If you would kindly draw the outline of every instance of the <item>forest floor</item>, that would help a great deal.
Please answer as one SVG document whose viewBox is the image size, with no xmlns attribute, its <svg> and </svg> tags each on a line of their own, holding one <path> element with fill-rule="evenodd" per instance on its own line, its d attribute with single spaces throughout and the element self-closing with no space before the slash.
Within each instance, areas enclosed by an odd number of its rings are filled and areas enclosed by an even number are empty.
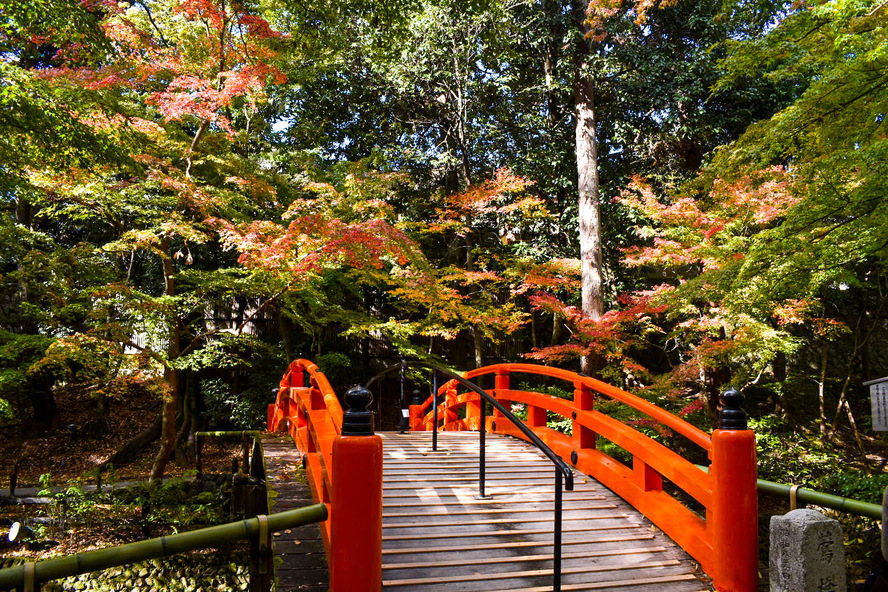
<svg viewBox="0 0 888 592">
<path fill-rule="evenodd" d="M 61 425 L 55 430 L 41 434 L 29 433 L 24 424 L 0 429 L 0 494 L 7 495 L 13 473 L 17 466 L 16 489 L 43 488 L 46 484 L 75 489 L 74 497 L 61 509 L 58 504 L 40 504 L 0 505 L 0 568 L 4 561 L 17 557 L 33 560 L 110 546 L 199 526 L 204 517 L 161 517 L 155 526 L 147 528 L 138 503 L 121 503 L 109 496 L 105 499 L 84 496 L 75 488 L 96 483 L 97 467 L 150 425 L 160 410 L 159 401 L 153 396 L 111 402 L 108 417 L 109 433 L 102 437 L 90 436 L 88 427 L 95 422 L 96 412 L 90 398 L 59 391 L 56 400 L 62 412 Z M 147 481 L 158 446 L 157 442 L 149 445 L 130 462 L 102 475 L 102 485 L 107 486 L 115 483 Z M 37 545 L 9 545 L 5 533 L 11 521 L 34 519 L 52 522 L 52 526 L 41 528 L 41 537 L 57 542 L 47 549 Z M 236 443 L 211 439 L 203 447 L 203 469 L 205 473 L 225 473 L 231 470 L 232 460 L 240 456 L 240 446 Z M 179 458 L 168 462 L 165 476 L 172 479 L 186 477 L 194 473 L 195 468 L 187 459 Z M 189 513 L 195 510 L 184 505 Z"/>
<path fill-rule="evenodd" d="M 79 394 L 62 390 L 57 393 L 57 401 L 62 417 L 59 427 L 52 431 L 40 434 L 31 433 L 24 423 L 0 429 L 0 490 L 7 489 L 14 469 L 17 465 L 17 487 L 38 487 L 40 475 L 49 474 L 52 482 L 67 484 L 71 482 L 95 483 L 95 469 L 118 450 L 129 440 L 147 428 L 160 412 L 160 401 L 153 395 L 129 398 L 125 401 L 113 401 L 109 403 L 108 421 L 109 433 L 102 437 L 91 436 L 90 427 L 96 422 L 96 413 L 92 399 Z M 156 443 L 147 446 L 135 459 L 120 467 L 116 467 L 111 478 L 116 481 L 138 481 L 147 479 L 158 448 Z M 228 444 L 222 445 L 211 441 L 206 443 L 203 452 L 204 462 L 207 467 L 230 467 L 231 461 L 236 455 L 236 449 Z M 192 467 L 185 459 L 172 459 L 165 470 L 168 477 L 179 476 Z M 109 482 L 109 476 L 103 474 L 103 482 Z"/>
</svg>

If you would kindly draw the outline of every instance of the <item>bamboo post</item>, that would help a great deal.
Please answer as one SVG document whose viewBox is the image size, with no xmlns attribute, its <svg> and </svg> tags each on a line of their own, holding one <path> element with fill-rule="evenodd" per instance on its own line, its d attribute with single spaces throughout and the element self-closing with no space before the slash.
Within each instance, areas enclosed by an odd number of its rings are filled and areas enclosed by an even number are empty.
<svg viewBox="0 0 888 592">
<path fill-rule="evenodd" d="M 744 397 L 736 389 L 730 389 L 723 394 L 724 406 L 719 413 L 719 428 L 712 433 L 712 464 L 710 470 L 713 488 L 713 504 L 710 520 L 715 569 L 713 576 L 714 586 L 721 592 L 756 592 L 758 588 L 758 543 L 757 482 L 755 434 L 747 428 L 745 412 L 740 408 Z"/>
<path fill-rule="evenodd" d="M 370 391 L 362 387 L 354 387 L 346 393 L 344 398 L 348 408 L 344 413 L 341 433 L 333 440 L 333 454 L 331 514 L 331 592 L 380 592 L 382 580 L 381 561 L 382 519 L 382 439 L 374 433 L 372 412 L 368 408 L 373 399 Z"/>
<path fill-rule="evenodd" d="M 249 567 L 251 592 L 269 592 L 272 588 L 274 577 L 274 555 L 272 551 L 272 534 L 268 527 L 267 514 L 269 509 L 267 488 L 264 481 L 251 477 L 251 484 L 248 490 L 248 494 L 250 498 L 250 514 L 256 514 L 259 520 L 259 533 L 250 539 L 250 563 Z"/>
</svg>

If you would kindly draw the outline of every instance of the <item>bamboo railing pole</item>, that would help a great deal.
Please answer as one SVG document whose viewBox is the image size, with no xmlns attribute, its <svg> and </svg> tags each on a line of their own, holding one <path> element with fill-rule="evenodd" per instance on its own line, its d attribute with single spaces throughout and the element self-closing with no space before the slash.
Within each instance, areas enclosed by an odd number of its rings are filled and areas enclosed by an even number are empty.
<svg viewBox="0 0 888 592">
<path fill-rule="evenodd" d="M 35 581 L 42 582 L 87 573 L 198 549 L 217 546 L 257 536 L 260 531 L 259 518 L 255 517 L 240 521 L 158 538 L 42 561 L 35 563 Z M 268 531 L 275 531 L 327 520 L 327 509 L 323 503 L 267 516 Z M 25 567 L 23 565 L 0 570 L 0 590 L 20 588 L 24 585 Z"/>
<path fill-rule="evenodd" d="M 811 504 L 849 514 L 878 520 L 882 520 L 882 506 L 876 504 L 839 496 L 805 488 L 799 487 L 796 490 L 796 501 L 800 504 Z M 759 493 L 772 495 L 780 497 L 790 497 L 793 485 L 780 483 L 762 479 L 757 479 L 757 489 Z M 710 468 L 702 465 L 695 465 L 704 471 L 708 472 Z"/>
</svg>

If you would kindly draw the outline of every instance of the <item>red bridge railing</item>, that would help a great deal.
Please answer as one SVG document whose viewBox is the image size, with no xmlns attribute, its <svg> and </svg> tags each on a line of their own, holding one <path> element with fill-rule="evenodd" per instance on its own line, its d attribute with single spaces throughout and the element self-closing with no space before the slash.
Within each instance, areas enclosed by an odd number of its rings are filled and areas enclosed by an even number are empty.
<svg viewBox="0 0 888 592">
<path fill-rule="evenodd" d="M 527 413 L 526 424 L 555 452 L 583 472 L 601 482 L 639 510 L 698 561 L 720 592 L 754 592 L 758 585 L 758 555 L 755 444 L 754 434 L 745 427 L 745 418 L 731 390 L 726 395 L 726 408 L 720 428 L 709 435 L 674 415 L 634 395 L 592 378 L 562 369 L 526 364 L 499 364 L 466 372 L 463 377 L 472 380 L 491 374 L 494 378 L 494 389 L 490 393 L 508 408 L 509 403 L 524 403 Z M 434 428 L 434 417 L 438 418 L 440 430 L 478 430 L 482 414 L 480 396 L 471 392 L 460 392 L 458 382 L 451 380 L 438 389 L 438 410 L 431 409 L 433 397 L 410 409 L 411 429 L 428 431 Z M 711 462 L 708 473 L 645 434 L 595 409 L 596 398 L 602 396 L 623 403 L 682 436 L 705 451 Z M 573 389 L 573 400 L 512 388 L 511 377 L 517 374 L 543 376 L 567 381 Z M 705 515 L 695 513 L 664 489 L 664 478 L 705 507 Z M 496 412 L 485 420 L 488 431 L 527 439 Z M 633 456 L 630 467 L 597 448 L 599 434 Z M 571 436 L 547 427 L 549 412 L 572 421 Z"/>
<path fill-rule="evenodd" d="M 327 555 L 332 592 L 378 592 L 381 587 L 382 484 L 382 443 L 380 437 L 373 433 L 372 414 L 366 409 L 372 399 L 368 390 L 360 388 L 352 389 L 344 396 L 349 409 L 344 412 L 328 380 L 313 362 L 300 358 L 290 364 L 280 383 L 275 403 L 268 406 L 268 431 L 275 432 L 284 429 L 291 435 L 302 457 L 305 473 L 316 501 L 326 505 L 330 519 L 320 525 Z"/>
</svg>

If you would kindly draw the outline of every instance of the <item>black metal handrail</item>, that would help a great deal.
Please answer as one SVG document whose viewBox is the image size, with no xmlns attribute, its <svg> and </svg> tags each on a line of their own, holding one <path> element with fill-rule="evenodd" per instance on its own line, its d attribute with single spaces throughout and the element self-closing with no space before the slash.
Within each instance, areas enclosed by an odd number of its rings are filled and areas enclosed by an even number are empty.
<svg viewBox="0 0 888 592">
<path fill-rule="evenodd" d="M 486 460 L 485 443 L 486 426 L 485 401 L 488 402 L 508 420 L 555 465 L 555 483 L 553 553 L 553 592 L 561 592 L 562 509 L 562 490 L 574 490 L 573 475 L 571 468 L 522 421 L 515 416 L 498 401 L 478 385 L 447 369 L 427 362 L 417 361 L 403 361 L 385 369 L 367 382 L 364 387 L 368 388 L 381 377 L 389 372 L 410 366 L 426 368 L 443 374 L 481 397 L 481 413 L 479 431 L 479 497 L 485 497 L 485 464 Z M 437 385 L 436 383 L 433 398 L 434 411 L 433 443 L 436 444 L 437 436 Z"/>
</svg>

